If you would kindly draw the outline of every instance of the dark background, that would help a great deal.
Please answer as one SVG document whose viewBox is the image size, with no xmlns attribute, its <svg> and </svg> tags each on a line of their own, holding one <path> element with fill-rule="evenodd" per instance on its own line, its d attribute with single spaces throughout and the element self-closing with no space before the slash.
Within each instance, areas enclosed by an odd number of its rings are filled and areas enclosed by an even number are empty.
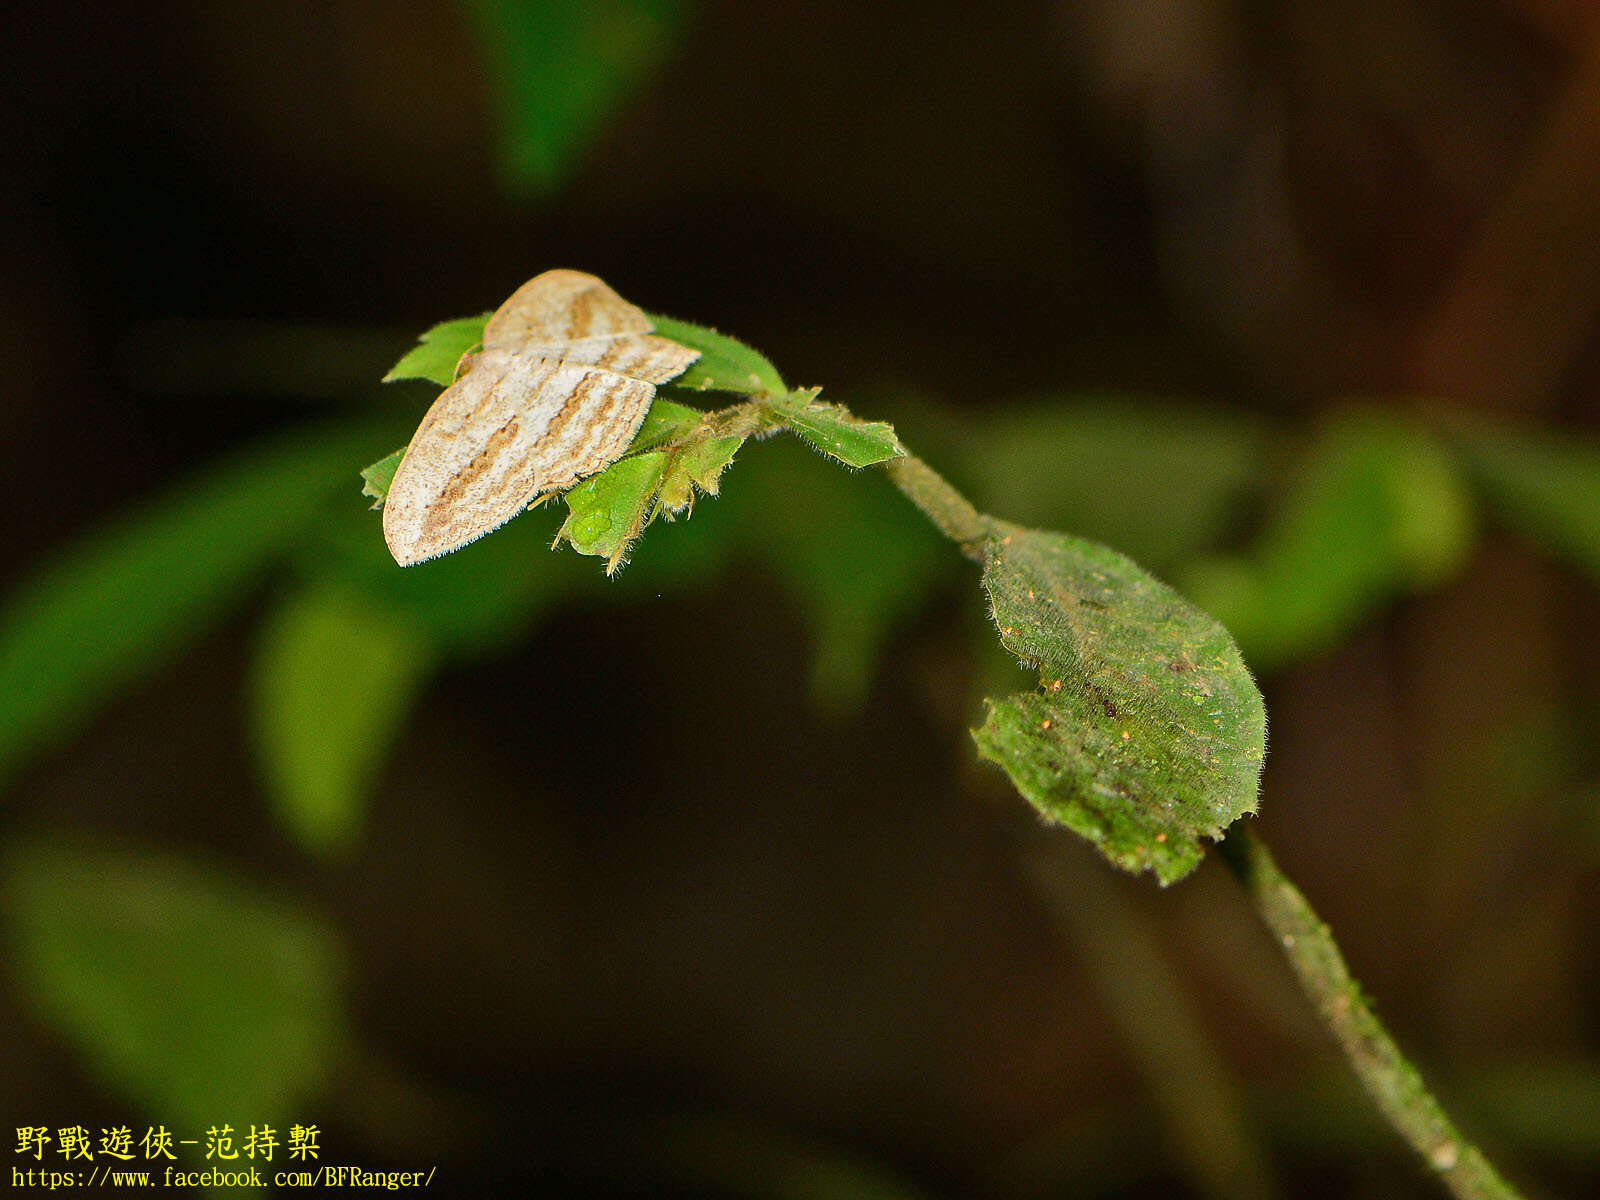
<svg viewBox="0 0 1600 1200">
<path fill-rule="evenodd" d="M 1341 398 L 1439 396 L 1455 406 L 1592 431 L 1600 366 L 1600 31 L 1588 5 L 1557 0 L 1403 3 L 696 4 L 671 25 L 657 61 L 543 182 L 509 173 L 485 26 L 451 3 L 8 5 L 0 200 L 5 584 L 43 568 L 56 547 L 235 445 L 362 404 L 422 411 L 427 393 L 371 387 L 421 328 L 489 307 L 550 265 L 593 270 L 635 302 L 729 330 L 868 415 L 931 403 L 973 418 L 1022 397 L 1108 392 L 1184 397 L 1275 424 L 1290 444 Z M 506 654 L 444 671 L 389 760 L 360 846 L 330 861 L 298 851 L 263 804 L 239 697 L 270 585 L 13 780 L 0 821 L 9 838 L 62 830 L 213 863 L 323 915 L 348 950 L 348 1017 L 361 1051 L 298 1108 L 340 1160 L 396 1169 L 439 1162 L 439 1187 L 541 1180 L 580 1194 L 866 1195 L 871 1170 L 933 1195 L 1218 1195 L 1191 1123 L 1213 1084 L 1238 1100 L 1252 1176 L 1235 1195 L 1426 1196 L 1440 1192 L 1364 1108 L 1241 894 L 1215 863 L 1170 892 L 1116 875 L 1061 833 L 1058 892 L 1023 866 L 1032 818 L 997 773 L 972 762 L 971 585 L 936 588 L 892 637 L 883 667 L 858 711 L 820 710 L 806 694 L 807 631 L 780 581 L 748 564 L 658 603 L 560 608 Z M 1463 573 L 1369 617 L 1335 646 L 1263 677 L 1273 731 L 1259 827 L 1332 926 L 1381 1013 L 1495 1157 L 1539 1194 L 1589 1195 L 1600 1179 L 1593 678 L 1600 661 L 1592 584 L 1491 527 Z M 153 1122 L 127 1088 L 105 1080 L 18 983 L 0 998 L 0 1106 L 19 1126 Z M 1481 747 L 1521 716 L 1562 712 L 1566 767 L 1500 787 L 1477 769 Z M 1184 1023 L 1130 1036 L 1125 1007 L 1176 982 Z M 282 352 L 236 357 L 241 330 L 281 332 Z M 1578 833 L 1555 797 L 1589 805 Z M 1182 506 L 1180 479 L 1149 505 Z"/>
</svg>

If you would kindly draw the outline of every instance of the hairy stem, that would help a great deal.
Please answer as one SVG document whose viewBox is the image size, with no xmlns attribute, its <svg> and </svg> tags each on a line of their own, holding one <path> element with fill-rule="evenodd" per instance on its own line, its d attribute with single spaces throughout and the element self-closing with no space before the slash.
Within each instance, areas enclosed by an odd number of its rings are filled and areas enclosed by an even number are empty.
<svg viewBox="0 0 1600 1200">
<path fill-rule="evenodd" d="M 1381 1112 L 1459 1200 L 1516 1200 L 1518 1195 L 1476 1148 L 1462 1136 L 1366 1002 L 1331 933 L 1295 885 L 1280 870 L 1263 841 L 1249 829 L 1236 827 L 1219 849 L 1280 944 L 1324 1024 L 1330 1029 Z"/>
<path fill-rule="evenodd" d="M 946 536 L 959 543 L 967 557 L 981 558 L 981 543 L 988 536 L 993 524 L 992 519 L 979 511 L 958 491 L 921 459 L 909 453 L 884 465 L 892 482 Z"/>
</svg>

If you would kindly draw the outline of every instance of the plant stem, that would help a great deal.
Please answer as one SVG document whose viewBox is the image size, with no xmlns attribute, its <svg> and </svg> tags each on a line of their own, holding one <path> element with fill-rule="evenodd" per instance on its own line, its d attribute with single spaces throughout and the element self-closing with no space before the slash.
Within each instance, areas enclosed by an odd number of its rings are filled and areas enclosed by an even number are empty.
<svg viewBox="0 0 1600 1200">
<path fill-rule="evenodd" d="M 960 544 L 967 557 L 981 559 L 981 544 L 993 527 L 993 519 L 980 512 L 958 491 L 923 461 L 908 452 L 903 457 L 889 461 L 885 466 L 891 481 L 945 535 Z"/>
<path fill-rule="evenodd" d="M 1293 883 L 1280 870 L 1263 841 L 1247 828 L 1238 827 L 1218 846 L 1223 857 L 1246 890 L 1267 925 L 1276 936 L 1318 1014 L 1339 1042 L 1357 1075 L 1385 1117 L 1460 1200 L 1517 1200 L 1518 1195 L 1476 1148 L 1462 1136 L 1366 1002 L 1331 933 Z"/>
</svg>

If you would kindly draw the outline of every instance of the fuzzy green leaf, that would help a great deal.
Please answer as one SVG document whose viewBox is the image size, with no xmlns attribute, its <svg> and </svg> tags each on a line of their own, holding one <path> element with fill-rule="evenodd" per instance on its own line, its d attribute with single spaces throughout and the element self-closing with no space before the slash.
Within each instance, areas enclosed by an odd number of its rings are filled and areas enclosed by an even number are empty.
<svg viewBox="0 0 1600 1200">
<path fill-rule="evenodd" d="M 658 498 L 657 512 L 675 513 L 691 506 L 696 490 L 715 497 L 718 491 L 720 476 L 744 442 L 743 436 L 709 436 L 697 427 L 705 414 L 698 410 L 658 397 L 630 447 L 631 454 L 671 443 Z"/>
<path fill-rule="evenodd" d="M 314 586 L 294 595 L 269 617 L 260 634 L 250 685 L 252 714 L 258 758 L 270 796 L 285 826 L 313 853 L 341 850 L 360 832 L 368 793 L 434 663 L 430 643 L 410 620 L 348 586 Z"/>
<path fill-rule="evenodd" d="M 314 1098 L 337 1060 L 342 1039 L 342 952 L 328 929 L 314 917 L 217 870 L 107 847 L 32 839 L 10 846 L 0 870 L 8 937 L 8 968 L 40 1017 L 56 1029 L 94 1072 L 153 1119 L 196 1131 L 220 1123 L 232 1113 L 277 1122 Z"/>
<path fill-rule="evenodd" d="M 904 456 L 905 451 L 900 444 L 892 426 L 885 422 L 860 420 L 842 406 L 816 401 L 819 389 L 801 389 L 769 400 L 769 407 L 777 414 L 801 437 L 823 453 L 850 467 L 861 468 Z"/>
<path fill-rule="evenodd" d="M 684 437 L 689 434 L 704 416 L 701 411 L 663 398 L 658 394 L 629 447 L 629 453 L 641 452 Z"/>
<path fill-rule="evenodd" d="M 405 453 L 404 447 L 363 469 L 360 473 L 363 483 L 362 494 L 373 499 L 372 509 L 380 509 L 383 505 L 395 474 Z"/>
<path fill-rule="evenodd" d="M 707 327 L 656 314 L 650 314 L 656 334 L 700 352 L 701 357 L 673 382 L 676 386 L 688 389 L 725 391 L 743 394 L 765 393 L 776 396 L 785 394 L 788 390 L 777 370 L 769 360 L 747 345 Z"/>
<path fill-rule="evenodd" d="M 570 542 L 579 552 L 608 559 L 607 574 L 613 574 L 625 560 L 631 543 L 657 515 L 678 513 L 691 507 L 697 489 L 716 496 L 721 475 L 745 440 L 743 436 L 713 436 L 699 427 L 704 413 L 658 397 L 631 445 L 629 455 L 569 490 L 564 497 L 571 512 L 556 538 Z"/>
<path fill-rule="evenodd" d="M 359 423 L 304 431 L 236 454 L 82 537 L 46 564 L 0 605 L 0 781 L 29 753 L 65 736 L 100 704 L 135 678 L 196 638 L 298 538 L 326 498 L 342 486 L 352 461 L 377 439 L 389 442 L 394 432 L 381 425 Z"/>
<path fill-rule="evenodd" d="M 612 574 L 622 565 L 632 541 L 640 535 L 651 513 L 669 458 L 667 451 L 653 451 L 623 459 L 565 492 L 564 498 L 571 512 L 557 536 L 571 543 L 579 553 L 607 559 L 607 574 Z"/>
<path fill-rule="evenodd" d="M 981 754 L 1001 765 L 1038 811 L 1089 839 L 1112 863 L 1129 871 L 1152 870 L 1165 885 L 1192 871 L 1203 854 L 1200 838 L 1216 838 L 1239 816 L 1254 810 L 1265 747 L 1265 705 L 1232 639 L 1221 625 L 1117 552 L 1070 536 L 998 524 L 986 547 L 984 583 L 1003 644 L 1040 671 L 1041 691 L 990 702 L 988 720 L 974 735 Z"/>
<path fill-rule="evenodd" d="M 694 442 L 672 449 L 659 491 L 659 509 L 673 514 L 691 506 L 697 489 L 711 496 L 717 496 L 721 475 L 746 440 L 736 435 Z"/>
<path fill-rule="evenodd" d="M 383 382 L 418 379 L 430 381 L 444 387 L 453 383 L 460 358 L 479 344 L 485 325 L 492 313 L 486 313 L 475 316 L 448 320 L 435 325 L 420 336 L 418 345 L 406 354 L 383 378 Z"/>
</svg>

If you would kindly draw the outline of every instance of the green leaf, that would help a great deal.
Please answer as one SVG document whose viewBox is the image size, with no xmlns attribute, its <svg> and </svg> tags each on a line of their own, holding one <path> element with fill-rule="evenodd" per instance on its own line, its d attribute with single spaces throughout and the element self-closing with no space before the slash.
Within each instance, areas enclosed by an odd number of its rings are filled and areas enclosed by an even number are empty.
<svg viewBox="0 0 1600 1200">
<path fill-rule="evenodd" d="M 673 382 L 675 386 L 687 389 L 727 391 L 742 394 L 766 393 L 775 396 L 785 395 L 788 390 L 777 370 L 770 361 L 758 352 L 733 338 L 706 327 L 656 314 L 649 314 L 657 334 L 680 344 L 700 351 L 701 357 Z"/>
<path fill-rule="evenodd" d="M 662 398 L 659 392 L 654 399 L 652 405 L 629 447 L 629 453 L 640 452 L 685 437 L 700 421 L 704 415 L 702 411 Z"/>
<path fill-rule="evenodd" d="M 485 313 L 477 316 L 449 320 L 435 325 L 420 336 L 418 345 L 406 354 L 383 378 L 383 382 L 418 379 L 431 381 L 444 388 L 454 382 L 456 371 L 461 357 L 480 343 L 484 327 L 492 313 Z"/>
<path fill-rule="evenodd" d="M 1475 534 L 1471 500 L 1450 456 L 1427 429 L 1408 417 L 1384 411 L 1358 411 L 1340 413 L 1320 429 L 1252 557 L 1199 564 L 1184 580 L 1187 590 L 1231 629 L 1253 663 L 1265 670 L 1324 649 L 1383 602 L 1403 592 L 1433 586 L 1459 568 L 1469 554 Z"/>
<path fill-rule="evenodd" d="M 363 469 L 360 474 L 363 481 L 362 495 L 373 498 L 374 502 L 371 507 L 375 510 L 382 507 L 392 483 L 394 475 L 405 453 L 404 447 Z"/>
<path fill-rule="evenodd" d="M 717 436 L 702 426 L 703 412 L 658 397 L 630 447 L 629 455 L 573 487 L 563 495 L 571 513 L 556 537 L 567 541 L 582 554 L 607 558 L 607 575 L 614 574 L 645 527 L 658 515 L 670 515 L 690 509 L 697 489 L 716 496 L 721 474 L 746 440 L 740 435 Z"/>
<path fill-rule="evenodd" d="M 630 447 L 630 454 L 672 443 L 660 486 L 656 512 L 669 515 L 691 508 L 696 489 L 714 497 L 718 491 L 720 476 L 744 442 L 744 436 L 711 436 L 699 427 L 705 413 L 658 397 Z"/>
<path fill-rule="evenodd" d="M 308 850 L 324 854 L 346 848 L 360 832 L 369 791 L 434 663 L 432 647 L 413 622 L 348 586 L 314 585 L 288 598 L 267 620 L 260 634 L 250 681 L 251 712 L 259 763 L 270 795 L 285 826 Z"/>
<path fill-rule="evenodd" d="M 639 536 L 653 509 L 653 503 L 660 488 L 669 456 L 666 451 L 654 451 L 623 459 L 565 492 L 564 498 L 571 512 L 557 536 L 571 543 L 578 552 L 607 559 L 607 574 L 613 574 L 621 565 L 633 540 Z"/>
<path fill-rule="evenodd" d="M 1546 432 L 1476 424 L 1456 430 L 1450 440 L 1465 462 L 1471 479 L 1504 520 L 1519 533 L 1565 557 L 1600 580 L 1600 447 L 1595 441 Z"/>
<path fill-rule="evenodd" d="M 691 5 L 674 0 L 462 0 L 484 55 L 499 125 L 498 154 L 501 177 L 512 192 L 544 196 L 564 182 L 582 148 L 671 50 Z"/>
<path fill-rule="evenodd" d="M 587 564 L 571 555 L 551 555 L 548 550 L 557 528 L 552 507 L 527 512 L 495 533 L 417 571 L 397 571 L 370 512 L 346 498 L 314 524 L 294 560 L 299 575 L 307 581 L 335 583 L 358 590 L 370 603 L 395 613 L 421 632 L 441 657 L 473 659 L 502 651 L 525 633 L 542 610 L 570 596 L 582 595 L 599 586 Z"/>
<path fill-rule="evenodd" d="M 702 440 L 674 448 L 670 453 L 659 490 L 658 509 L 670 515 L 692 507 L 696 489 L 712 496 L 718 495 L 720 477 L 746 439 L 739 436 L 726 436 Z"/>
<path fill-rule="evenodd" d="M 0 609 L 0 782 L 28 755 L 63 739 L 99 705 L 199 636 L 293 544 L 325 498 L 345 485 L 350 463 L 377 439 L 394 436 L 381 425 L 358 423 L 305 430 L 235 454 L 77 540 L 13 592 Z"/>
<path fill-rule="evenodd" d="M 10 845 L 0 866 L 0 884 L 9 936 L 8 965 L 21 995 L 38 1016 L 56 1029 L 100 1078 L 144 1109 L 146 1115 L 178 1129 L 202 1130 L 216 1124 L 282 1120 L 315 1097 L 335 1065 L 342 1039 L 342 951 L 328 929 L 313 916 L 226 874 L 172 858 L 141 855 L 107 847 L 50 840 L 28 840 Z"/>
<path fill-rule="evenodd" d="M 1202 858 L 1201 838 L 1217 838 L 1235 818 L 1254 810 L 1265 747 L 1265 711 L 1260 693 L 1226 629 L 1119 553 L 1075 537 L 999 524 L 986 546 L 984 583 L 1003 644 L 1040 672 L 1041 691 L 990 702 L 987 722 L 974 734 L 980 753 L 1003 767 L 1023 795 L 1045 815 L 1089 839 L 1110 862 L 1129 871 L 1152 870 L 1165 886 L 1190 872 Z"/>
<path fill-rule="evenodd" d="M 850 467 L 861 468 L 904 456 L 905 452 L 891 426 L 885 422 L 869 422 L 858 419 L 842 406 L 819 402 L 815 398 L 820 389 L 802 389 L 770 400 L 767 406 L 779 416 L 801 437 L 823 453 Z"/>
</svg>

